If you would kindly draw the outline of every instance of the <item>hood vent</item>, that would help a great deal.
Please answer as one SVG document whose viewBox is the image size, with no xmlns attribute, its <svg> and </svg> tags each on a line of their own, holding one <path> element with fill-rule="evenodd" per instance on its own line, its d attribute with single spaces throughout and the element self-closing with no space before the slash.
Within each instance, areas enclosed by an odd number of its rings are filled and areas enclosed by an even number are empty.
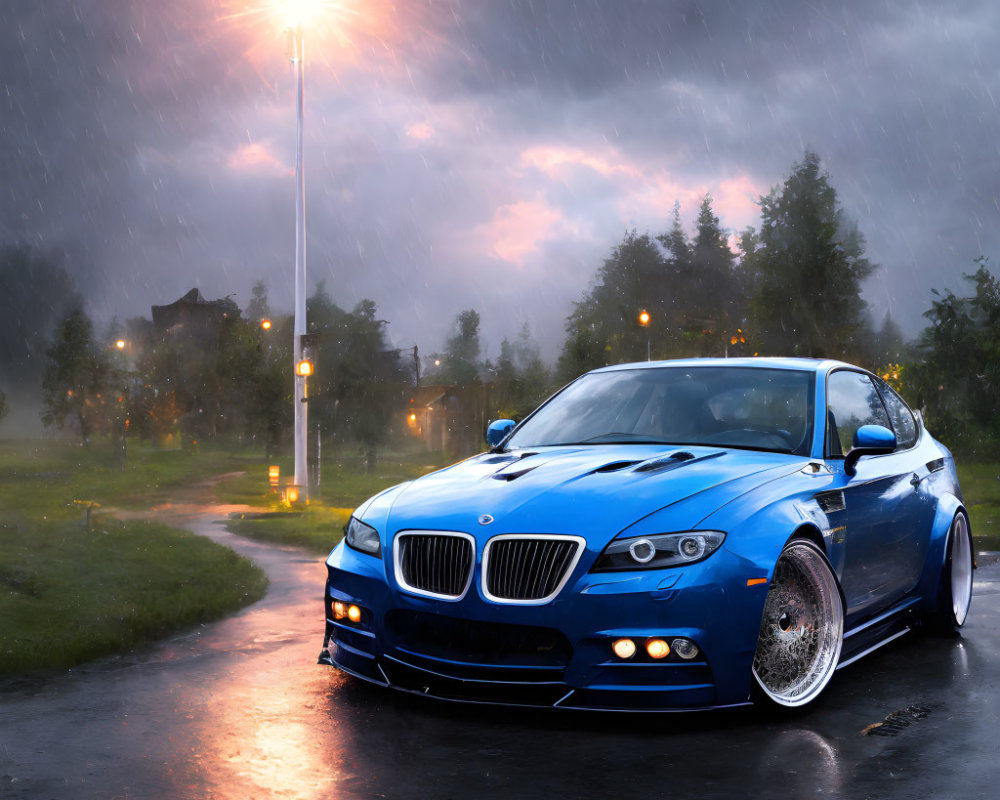
<svg viewBox="0 0 1000 800">
<path fill-rule="evenodd" d="M 654 458 L 641 463 L 635 470 L 635 472 L 643 472 L 660 471 L 674 468 L 685 462 L 695 459 L 695 455 L 687 451 L 677 451 L 667 455 Z"/>
<path fill-rule="evenodd" d="M 617 461 L 606 464 L 593 470 L 592 474 L 599 473 L 606 473 L 619 471 L 633 466 L 642 462 L 639 461 L 630 460 L 632 461 Z"/>
<path fill-rule="evenodd" d="M 515 470 L 508 471 L 506 470 L 501 470 L 495 473 L 491 477 L 494 479 L 510 482 L 537 468 L 538 464 L 535 464 L 530 466 Z"/>
<path fill-rule="evenodd" d="M 506 464 L 518 460 L 518 456 L 510 455 L 496 455 L 485 459 L 480 463 L 489 464 Z"/>
</svg>

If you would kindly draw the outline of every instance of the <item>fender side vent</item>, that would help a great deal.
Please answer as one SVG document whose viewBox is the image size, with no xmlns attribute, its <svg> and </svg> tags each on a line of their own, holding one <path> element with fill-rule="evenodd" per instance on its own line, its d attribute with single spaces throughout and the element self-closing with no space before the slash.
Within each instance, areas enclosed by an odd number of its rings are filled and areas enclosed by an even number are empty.
<svg viewBox="0 0 1000 800">
<path fill-rule="evenodd" d="M 844 493 L 841 491 L 834 491 L 825 493 L 817 494 L 815 498 L 822 511 L 827 514 L 842 511 L 846 508 Z"/>
</svg>

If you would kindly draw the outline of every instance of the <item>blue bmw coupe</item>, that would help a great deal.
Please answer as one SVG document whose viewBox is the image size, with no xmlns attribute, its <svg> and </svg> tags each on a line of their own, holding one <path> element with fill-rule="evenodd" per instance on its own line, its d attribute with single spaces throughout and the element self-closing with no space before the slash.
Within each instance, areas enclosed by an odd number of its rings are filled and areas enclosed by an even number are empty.
<svg viewBox="0 0 1000 800">
<path fill-rule="evenodd" d="M 326 631 L 320 662 L 379 685 L 450 700 L 579 709 L 680 710 L 735 706 L 757 699 L 792 708 L 816 699 L 837 670 L 920 625 L 951 633 L 965 623 L 972 592 L 973 544 L 952 455 L 926 431 L 919 416 L 880 378 L 846 363 L 797 359 L 704 359 L 619 365 L 592 371 L 565 387 L 519 424 L 499 419 L 487 431 L 488 452 L 373 496 L 354 511 L 343 540 L 327 558 Z"/>
</svg>

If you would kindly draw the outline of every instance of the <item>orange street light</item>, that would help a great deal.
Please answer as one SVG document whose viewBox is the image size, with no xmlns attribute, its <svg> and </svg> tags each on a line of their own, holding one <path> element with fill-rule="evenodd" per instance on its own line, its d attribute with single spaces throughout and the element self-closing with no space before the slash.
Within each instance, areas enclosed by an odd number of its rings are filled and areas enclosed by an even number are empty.
<svg viewBox="0 0 1000 800">
<path fill-rule="evenodd" d="M 280 467 L 276 465 L 269 465 L 268 472 L 269 485 L 272 492 L 277 492 L 279 486 L 280 474 Z"/>
<path fill-rule="evenodd" d="M 126 346 L 126 341 L 122 339 L 118 339 L 115 343 L 115 347 L 120 351 L 124 350 Z"/>
<path fill-rule="evenodd" d="M 647 330 L 647 361 L 651 361 L 650 352 L 650 346 L 649 327 L 651 316 L 647 310 L 641 310 L 638 316 L 638 324 Z"/>
<path fill-rule="evenodd" d="M 298 362 L 296 366 L 296 374 L 301 377 L 307 378 L 313 374 L 314 368 L 312 362 L 304 359 Z"/>
<path fill-rule="evenodd" d="M 269 331 L 272 327 L 272 322 L 268 319 L 263 319 L 260 323 L 261 328 L 266 331 Z"/>
</svg>

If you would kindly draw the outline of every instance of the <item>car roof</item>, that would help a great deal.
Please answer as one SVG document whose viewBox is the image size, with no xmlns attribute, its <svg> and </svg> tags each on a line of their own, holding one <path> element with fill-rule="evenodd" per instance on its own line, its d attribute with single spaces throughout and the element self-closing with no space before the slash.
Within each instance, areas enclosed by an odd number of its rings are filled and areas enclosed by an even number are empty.
<svg viewBox="0 0 1000 800">
<path fill-rule="evenodd" d="M 641 362 L 613 365 L 593 370 L 594 373 L 636 369 L 650 369 L 670 367 L 715 367 L 779 369 L 825 373 L 836 367 L 849 367 L 858 369 L 854 366 L 837 360 L 785 357 L 742 357 L 738 358 L 696 358 Z"/>
</svg>

